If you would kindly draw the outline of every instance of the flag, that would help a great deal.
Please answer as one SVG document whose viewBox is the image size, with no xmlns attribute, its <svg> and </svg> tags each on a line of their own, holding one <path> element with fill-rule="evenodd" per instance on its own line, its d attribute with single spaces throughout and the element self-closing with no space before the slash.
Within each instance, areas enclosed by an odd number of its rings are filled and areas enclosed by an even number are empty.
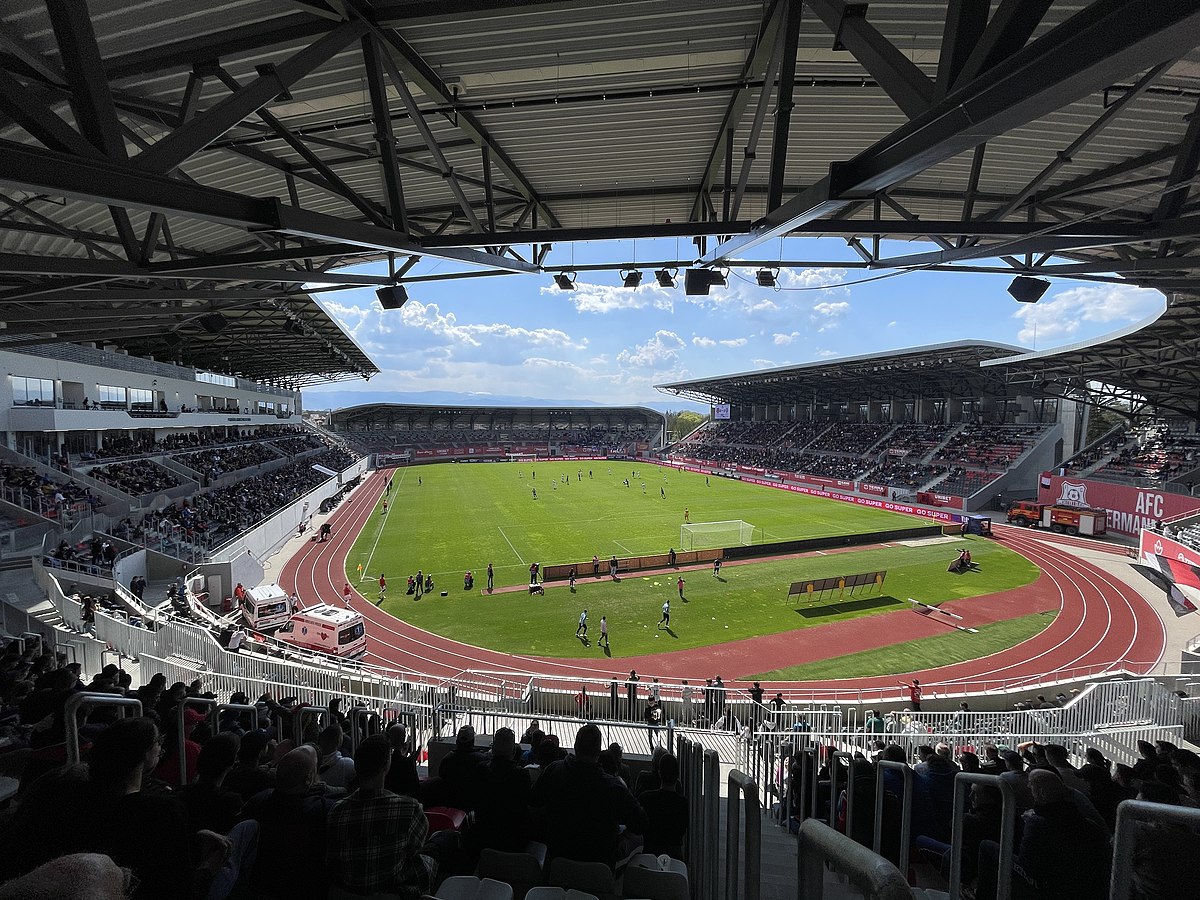
<svg viewBox="0 0 1200 900">
<path fill-rule="evenodd" d="M 1195 604 L 1186 596 L 1183 593 L 1177 585 L 1172 584 L 1167 591 L 1167 598 L 1170 605 L 1177 616 L 1182 616 L 1197 610 Z"/>
</svg>

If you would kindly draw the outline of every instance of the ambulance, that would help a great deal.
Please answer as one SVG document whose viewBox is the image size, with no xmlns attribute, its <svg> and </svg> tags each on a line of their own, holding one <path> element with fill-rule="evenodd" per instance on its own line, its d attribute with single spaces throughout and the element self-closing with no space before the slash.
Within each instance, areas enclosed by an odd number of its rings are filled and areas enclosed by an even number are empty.
<svg viewBox="0 0 1200 900">
<path fill-rule="evenodd" d="M 276 632 L 275 637 L 279 640 L 307 650 L 313 650 L 347 658 L 358 658 L 366 653 L 365 626 L 362 615 L 353 610 L 322 603 L 305 609 L 291 616 L 289 621 Z"/>
<path fill-rule="evenodd" d="M 270 583 L 245 590 L 239 605 L 243 618 L 250 629 L 260 632 L 270 632 L 283 626 L 289 620 L 291 602 L 289 596 L 278 584 Z"/>
</svg>

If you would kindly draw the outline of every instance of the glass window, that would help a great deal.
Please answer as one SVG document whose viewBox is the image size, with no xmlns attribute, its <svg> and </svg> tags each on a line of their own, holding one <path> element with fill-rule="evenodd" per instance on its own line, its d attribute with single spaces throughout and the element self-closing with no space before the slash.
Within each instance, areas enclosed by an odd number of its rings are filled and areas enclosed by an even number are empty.
<svg viewBox="0 0 1200 900">
<path fill-rule="evenodd" d="M 21 376 L 11 376 L 14 405 L 55 405 L 54 380 L 25 377 Z"/>
<path fill-rule="evenodd" d="M 117 404 L 124 405 L 126 402 L 126 388 L 122 387 L 106 385 L 97 385 L 97 393 L 100 403 L 105 404 Z"/>
<path fill-rule="evenodd" d="M 361 621 L 356 623 L 348 627 L 341 629 L 339 633 L 339 645 L 347 645 L 363 637 L 364 631 L 364 625 Z"/>
<path fill-rule="evenodd" d="M 152 404 L 153 398 L 153 392 L 150 390 L 132 388 L 128 391 L 130 403 L 135 406 L 143 406 L 148 407 Z"/>
<path fill-rule="evenodd" d="M 195 376 L 197 381 L 202 382 L 233 387 L 237 384 L 236 378 L 230 376 L 207 372 L 203 372 L 197 371 Z"/>
</svg>

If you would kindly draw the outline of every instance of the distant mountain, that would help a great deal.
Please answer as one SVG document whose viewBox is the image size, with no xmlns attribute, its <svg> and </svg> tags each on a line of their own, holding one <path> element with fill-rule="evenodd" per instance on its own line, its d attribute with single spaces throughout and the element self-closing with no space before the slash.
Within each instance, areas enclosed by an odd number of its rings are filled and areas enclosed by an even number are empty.
<svg viewBox="0 0 1200 900">
<path fill-rule="evenodd" d="M 365 404 L 382 403 L 433 405 L 482 406 L 551 406 L 596 407 L 611 405 L 627 405 L 642 406 L 664 412 L 688 409 L 704 412 L 709 411 L 706 405 L 682 399 L 667 400 L 661 397 L 631 404 L 605 404 L 589 400 L 568 400 L 525 397 L 495 394 L 477 394 L 441 391 L 407 392 L 332 390 L 328 391 L 306 391 L 303 395 L 304 409 L 310 411 L 336 409 Z"/>
</svg>

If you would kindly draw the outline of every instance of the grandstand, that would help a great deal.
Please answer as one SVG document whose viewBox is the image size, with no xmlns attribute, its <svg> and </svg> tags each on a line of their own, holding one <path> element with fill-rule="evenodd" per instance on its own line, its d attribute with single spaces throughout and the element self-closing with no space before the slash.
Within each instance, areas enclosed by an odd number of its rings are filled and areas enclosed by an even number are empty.
<svg viewBox="0 0 1200 900">
<path fill-rule="evenodd" d="M 1182 642 L 1196 525 L 1196 217 L 1200 11 L 1194 3 L 769 0 L 765 3 L 301 0 L 286 3 L 11 0 L 0 13 L 0 362 L 4 362 L 0 503 L 0 896 L 464 896 L 739 897 L 815 896 L 818 887 L 879 898 L 982 897 L 1171 897 L 1197 884 L 1197 641 Z M 675 256 L 654 261 L 656 282 L 712 285 L 744 270 L 760 284 L 829 260 L 787 257 L 795 236 L 833 236 L 850 271 L 999 272 L 1016 279 L 1065 278 L 1161 290 L 1167 309 L 1152 322 L 1082 345 L 1038 352 L 978 341 L 675 382 L 662 389 L 732 411 L 667 450 L 667 459 L 709 473 L 885 504 L 952 521 L 1001 497 L 1088 498 L 1165 578 L 1174 613 L 1150 605 L 1123 553 L 998 527 L 1074 601 L 1131 643 L 1080 652 L 1062 669 L 1026 659 L 970 678 L 864 684 L 776 685 L 778 705 L 742 683 L 686 684 L 660 668 L 661 716 L 642 715 L 649 684 L 614 670 L 543 669 L 530 657 L 473 670 L 471 650 L 415 633 L 355 596 L 385 657 L 354 665 L 259 642 L 231 649 L 208 628 L 237 583 L 260 584 L 281 548 L 296 587 L 338 594 L 346 548 L 311 543 L 301 526 L 328 524 L 351 540 L 385 489 L 363 454 L 411 463 L 484 454 L 628 455 L 650 462 L 664 442 L 661 416 L 637 409 L 360 408 L 330 433 L 304 425 L 300 387 L 376 375 L 380 369 L 322 303 L 346 288 L 369 288 L 393 311 L 423 282 L 531 275 L 569 290 L 577 273 L 551 248 L 614 240 L 596 269 L 640 281 L 630 242 L 676 238 Z M 359 784 L 358 801 L 387 786 L 424 803 L 394 802 L 397 836 L 367 859 L 352 801 L 330 810 Z M 1130 657 L 1162 610 L 1172 658 Z M 1093 441 L 1086 419 L 1096 403 L 1117 408 L 1125 424 Z M 535 769 L 521 768 L 503 752 L 527 736 Z M 680 771 L 651 767 L 654 744 L 674 749 Z M 631 752 L 600 750 L 587 719 Z M 618 852 L 649 850 L 618 869 Z"/>
</svg>

